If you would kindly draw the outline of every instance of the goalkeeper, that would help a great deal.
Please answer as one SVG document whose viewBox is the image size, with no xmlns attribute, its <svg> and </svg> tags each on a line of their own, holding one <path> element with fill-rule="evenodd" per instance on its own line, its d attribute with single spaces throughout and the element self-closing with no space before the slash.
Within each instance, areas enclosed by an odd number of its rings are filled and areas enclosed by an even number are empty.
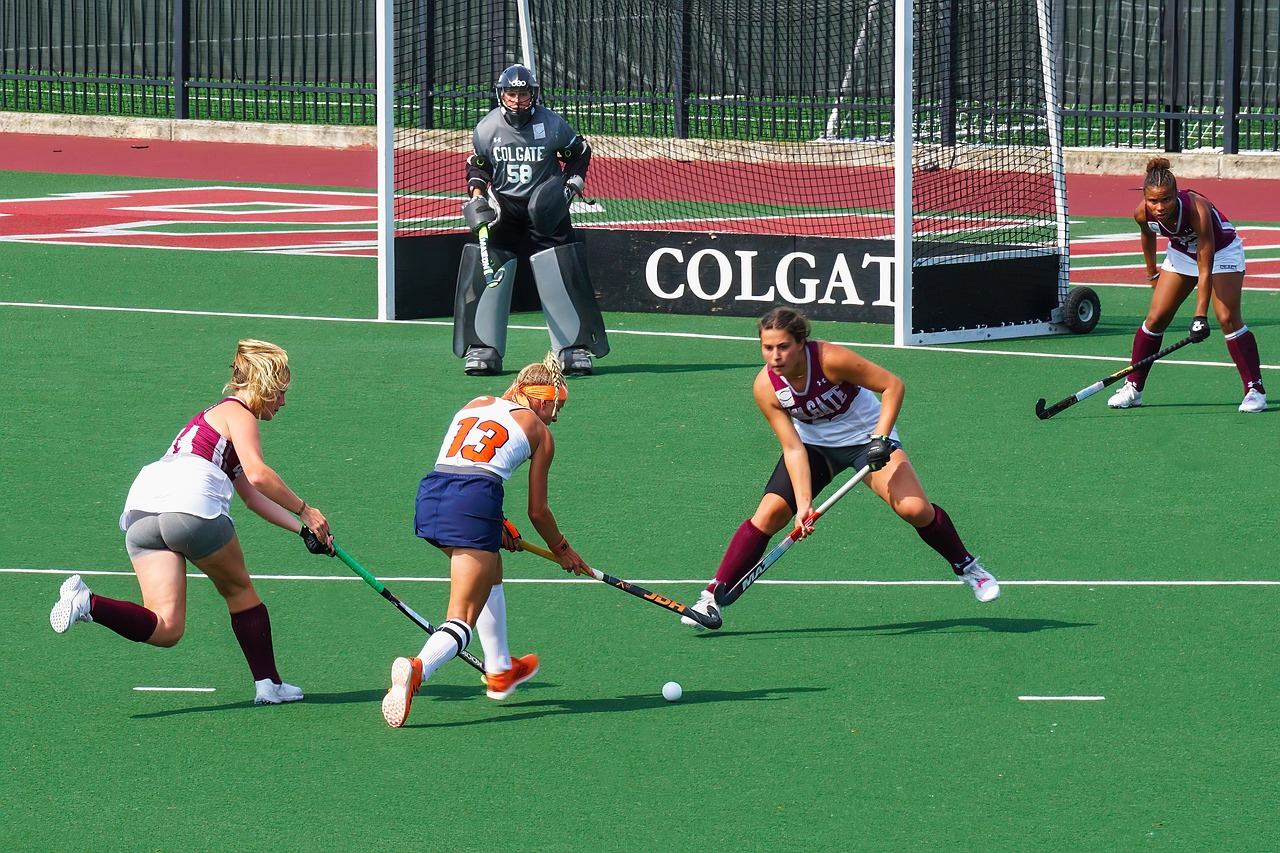
<svg viewBox="0 0 1280 853">
<path fill-rule="evenodd" d="M 464 219 L 481 242 L 465 246 L 458 273 L 454 319 L 454 350 L 469 375 L 500 374 L 518 256 L 528 258 L 550 333 L 552 348 L 565 374 L 589 375 L 593 370 L 592 357 L 603 357 L 609 350 L 603 321 L 587 271 L 582 243 L 576 242 L 569 211 L 571 198 L 582 193 L 591 155 L 590 146 L 561 116 L 539 103 L 537 82 L 530 69 L 515 64 L 502 72 L 494 88 L 499 104 L 478 123 L 473 134 L 473 154 L 467 158 L 466 170 L 469 198 L 463 206 Z"/>
</svg>

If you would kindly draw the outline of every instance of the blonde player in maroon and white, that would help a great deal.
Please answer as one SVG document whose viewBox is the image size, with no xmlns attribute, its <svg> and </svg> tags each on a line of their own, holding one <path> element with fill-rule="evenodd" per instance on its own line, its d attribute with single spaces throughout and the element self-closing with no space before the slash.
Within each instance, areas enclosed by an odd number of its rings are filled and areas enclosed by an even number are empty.
<svg viewBox="0 0 1280 853">
<path fill-rule="evenodd" d="M 894 428 L 903 402 L 904 385 L 897 376 L 846 348 L 826 342 L 809 340 L 810 324 L 802 314 L 789 308 L 776 308 L 757 323 L 764 363 L 753 384 L 754 399 L 781 444 L 782 453 L 756 512 L 734 533 L 717 573 L 692 608 L 703 614 L 718 609 L 713 593 L 718 584 L 730 589 L 760 560 L 771 537 L 793 522 L 796 539 L 808 535 L 814 497 L 842 471 L 870 466 L 867 484 L 942 557 L 982 603 L 999 597 L 999 584 L 962 542 L 946 512 L 928 499 Z M 698 623 L 686 617 L 681 622 L 699 628 Z"/>
<path fill-rule="evenodd" d="M 1238 408 L 1242 413 L 1259 413 L 1266 409 L 1266 396 L 1261 375 L 1261 362 L 1256 339 L 1242 318 L 1241 300 L 1245 271 L 1245 256 L 1242 242 L 1231 222 L 1204 196 L 1192 190 L 1179 190 L 1168 159 L 1156 156 L 1148 161 L 1143 186 L 1143 198 L 1133 214 L 1141 235 L 1141 244 L 1149 280 L 1155 284 L 1148 312 L 1133 341 L 1131 361 L 1133 365 L 1160 351 L 1163 335 L 1183 301 L 1195 290 L 1196 304 L 1188 335 L 1197 344 L 1209 337 L 1208 312 L 1211 304 L 1244 387 L 1244 397 Z M 1108 399 L 1108 405 L 1119 410 L 1143 405 L 1142 394 L 1151 367 L 1133 371 L 1119 390 Z M 1157 235 L 1169 239 L 1164 263 L 1157 269 L 1156 261 Z"/>
<path fill-rule="evenodd" d="M 65 581 L 49 618 L 54 632 L 65 633 L 76 621 L 97 622 L 130 640 L 171 648 L 182 638 L 186 624 L 187 560 L 206 574 L 226 601 L 234 634 L 240 644 L 255 683 L 255 704 L 277 704 L 303 699 L 300 688 L 283 682 L 276 667 L 268 613 L 252 584 L 229 511 L 233 488 L 251 510 L 271 523 L 300 535 L 311 553 L 334 554 L 326 516 L 300 498 L 262 458 L 258 421 L 271 421 L 283 407 L 291 376 L 286 351 L 268 342 L 248 339 L 238 342 L 224 398 L 193 417 L 178 434 L 161 459 L 142 468 L 129 490 L 120 524 L 143 598 L 142 604 L 94 595 L 77 574 Z"/>
<path fill-rule="evenodd" d="M 485 658 L 487 696 L 503 700 L 538 671 L 539 660 L 532 654 L 512 659 L 508 649 L 500 547 L 516 550 L 519 544 L 503 521 L 504 484 L 521 464 L 529 462 L 528 517 L 564 570 L 589 576 L 588 566 L 563 536 L 548 502 L 548 480 L 555 449 L 549 426 L 557 420 L 568 396 L 562 369 L 554 353 L 541 363 L 525 366 L 502 397 L 484 396 L 471 401 L 453 416 L 432 470 L 421 480 L 416 502 L 415 533 L 449 556 L 451 582 L 447 616 L 415 657 L 397 657 L 391 667 L 391 686 L 382 703 L 383 717 L 392 728 L 404 726 L 413 697 L 437 669 L 467 648 L 474 629 L 479 634 Z"/>
</svg>

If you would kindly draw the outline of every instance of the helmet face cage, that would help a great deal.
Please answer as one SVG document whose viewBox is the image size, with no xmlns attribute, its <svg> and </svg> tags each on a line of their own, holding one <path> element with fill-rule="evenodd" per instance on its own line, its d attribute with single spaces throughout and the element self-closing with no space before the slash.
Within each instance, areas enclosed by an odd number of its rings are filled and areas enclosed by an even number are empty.
<svg viewBox="0 0 1280 853">
<path fill-rule="evenodd" d="M 512 65 L 503 71 L 499 77 L 495 86 L 495 94 L 505 116 L 510 120 L 515 120 L 522 123 L 528 119 L 538 99 L 539 87 L 531 70 L 522 65 Z M 527 106 L 509 107 L 502 96 L 507 92 L 516 93 L 526 93 L 530 95 Z"/>
</svg>

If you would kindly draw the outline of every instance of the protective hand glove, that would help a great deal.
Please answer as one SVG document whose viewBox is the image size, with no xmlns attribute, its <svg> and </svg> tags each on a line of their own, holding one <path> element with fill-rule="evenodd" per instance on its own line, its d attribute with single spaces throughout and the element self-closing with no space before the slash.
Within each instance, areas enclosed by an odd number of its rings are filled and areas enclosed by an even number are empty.
<svg viewBox="0 0 1280 853">
<path fill-rule="evenodd" d="M 573 175 L 566 179 L 565 186 L 565 196 L 567 202 L 572 203 L 575 196 L 582 196 L 584 188 L 584 179 L 578 175 Z"/>
<path fill-rule="evenodd" d="M 1209 338 L 1210 334 L 1210 330 L 1206 316 L 1195 316 L 1189 327 L 1189 337 L 1193 343 L 1199 343 Z"/>
<path fill-rule="evenodd" d="M 482 227 L 492 224 L 497 221 L 498 215 L 490 204 L 488 198 L 484 196 L 474 196 L 462 205 L 462 212 L 467 225 L 473 233 L 477 233 Z"/>
<path fill-rule="evenodd" d="M 868 445 L 866 455 L 866 463 L 872 472 L 877 471 L 885 467 L 888 463 L 894 448 L 889 437 L 884 435 L 877 435 L 872 437 Z"/>
<path fill-rule="evenodd" d="M 307 526 L 303 525 L 299 533 L 306 547 L 310 553 L 320 555 L 335 556 L 335 551 L 329 543 L 323 541 L 311 530 Z"/>
<path fill-rule="evenodd" d="M 521 534 L 515 526 L 510 520 L 504 518 L 501 539 L 501 545 L 504 549 L 514 552 L 521 550 L 520 546 Z"/>
</svg>

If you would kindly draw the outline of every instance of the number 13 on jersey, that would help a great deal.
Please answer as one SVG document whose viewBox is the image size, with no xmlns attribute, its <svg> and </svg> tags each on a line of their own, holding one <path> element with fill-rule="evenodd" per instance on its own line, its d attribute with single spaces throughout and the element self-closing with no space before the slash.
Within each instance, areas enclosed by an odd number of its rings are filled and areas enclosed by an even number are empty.
<svg viewBox="0 0 1280 853">
<path fill-rule="evenodd" d="M 509 431 L 503 425 L 493 420 L 481 420 L 475 417 L 468 417 L 460 420 L 447 453 L 448 457 L 459 457 L 474 462 L 490 462 L 498 449 L 506 443 L 509 437 Z"/>
</svg>

